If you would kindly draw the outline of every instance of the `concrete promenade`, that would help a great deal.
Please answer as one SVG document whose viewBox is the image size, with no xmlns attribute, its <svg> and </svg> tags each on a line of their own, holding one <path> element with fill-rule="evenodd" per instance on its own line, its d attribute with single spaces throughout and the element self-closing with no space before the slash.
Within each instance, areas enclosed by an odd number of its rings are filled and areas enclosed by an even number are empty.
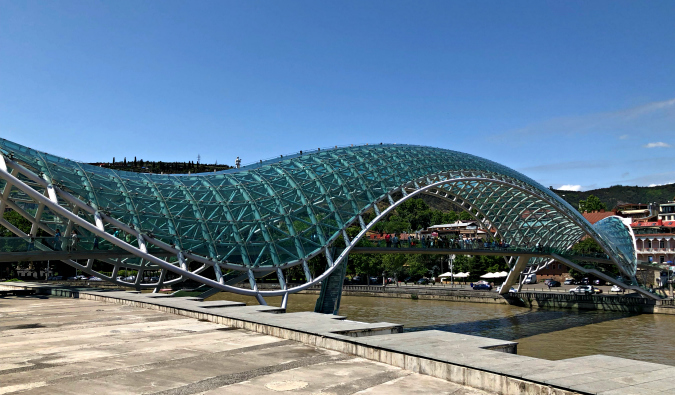
<svg viewBox="0 0 675 395">
<path fill-rule="evenodd" d="M 417 393 L 424 394 L 486 394 L 485 392 L 381 363 L 262 334 L 149 309 L 82 299 L 76 300 L 56 297 L 10 296 L 0 300 L 0 394 L 272 394 L 278 392 L 301 394 L 346 394 L 361 393 L 389 395 Z"/>
<path fill-rule="evenodd" d="M 114 305 L 140 307 L 198 319 L 184 325 L 214 328 L 206 321 L 228 326 L 225 331 L 214 330 L 194 337 L 207 342 L 223 334 L 211 332 L 235 333 L 234 328 L 246 329 L 249 338 L 261 336 L 250 332 L 275 337 L 275 341 L 292 340 L 297 347 L 315 350 L 311 357 L 334 358 L 341 360 L 321 360 L 321 363 L 345 363 L 340 358 L 365 364 L 374 363 L 382 369 L 400 369 L 409 381 L 417 378 L 409 371 L 445 380 L 446 391 L 470 391 L 464 385 L 491 393 L 506 394 L 593 394 L 613 395 L 628 394 L 675 394 L 672 383 L 675 367 L 600 355 L 553 361 L 515 355 L 516 343 L 439 331 L 400 333 L 401 325 L 386 323 L 369 324 L 346 320 L 342 317 L 310 313 L 283 314 L 277 307 L 247 306 L 232 302 L 204 302 L 194 298 L 175 298 L 159 295 L 97 290 L 77 290 L 40 285 L 3 283 L 0 289 L 28 289 L 43 294 L 50 294 L 109 303 Z M 205 369 L 204 378 L 195 377 L 192 381 L 201 382 L 212 377 L 231 376 L 230 365 L 242 368 L 248 359 L 234 356 L 229 365 L 214 357 L 190 354 L 194 361 L 188 365 L 195 373 Z M 150 359 L 173 354 L 160 348 L 168 336 L 162 332 L 155 341 L 134 341 L 139 334 L 130 334 L 128 344 L 132 347 L 146 346 L 142 356 Z M 70 332 L 60 335 L 71 342 L 55 360 L 64 363 L 77 357 L 77 347 L 85 333 Z M 35 343 L 28 341 L 22 347 L 41 346 L 32 352 L 50 356 L 49 339 L 59 332 L 47 331 L 33 335 Z M 88 352 L 103 357 L 97 363 L 125 363 L 125 358 L 108 358 L 113 351 L 91 346 Z M 14 378 L 11 385 L 47 382 L 38 375 L 27 374 L 24 379 Z M 173 392 L 175 387 L 168 386 L 153 392 L 166 393 L 198 393 L 212 390 L 192 386 L 192 392 Z M 378 393 L 389 380 L 361 389 L 366 393 Z M 158 368 L 157 376 L 186 380 L 172 370 L 165 374 Z M 258 382 L 254 379 L 231 384 L 222 378 L 212 381 L 221 386 Z M 282 361 L 294 360 L 292 350 L 285 359 L 282 352 L 279 360 L 268 360 L 275 367 Z M 425 385 L 419 385 L 401 393 L 424 393 Z M 9 381 L 0 372 L 0 395 Z M 105 318 L 112 315 L 94 311 L 86 317 L 94 321 L 99 313 Z M 327 390 L 323 393 L 355 393 L 360 390 Z M 295 380 L 290 372 L 281 381 L 301 381 L 309 383 L 308 379 Z M 3 364 L 22 364 L 20 357 L 16 360 L 1 359 Z M 268 382 L 252 393 L 268 393 Z M 135 371 L 131 369 L 119 377 L 121 382 Z M 391 385 L 386 392 L 397 393 L 397 385 Z M 75 305 L 83 301 L 58 300 Z M 29 321 L 23 320 L 15 325 L 32 325 Z M 7 369 L 29 369 L 29 367 L 15 366 Z M 180 384 L 186 387 L 195 384 L 191 382 Z M 330 374 L 317 370 L 319 376 Z M 42 324 L 39 317 L 32 323 Z M 311 371 L 313 367 L 297 367 Z M 443 393 L 435 388 L 431 393 Z M 234 338 L 230 343 L 240 344 Z M 8 299 L 0 299 L 4 305 Z"/>
</svg>

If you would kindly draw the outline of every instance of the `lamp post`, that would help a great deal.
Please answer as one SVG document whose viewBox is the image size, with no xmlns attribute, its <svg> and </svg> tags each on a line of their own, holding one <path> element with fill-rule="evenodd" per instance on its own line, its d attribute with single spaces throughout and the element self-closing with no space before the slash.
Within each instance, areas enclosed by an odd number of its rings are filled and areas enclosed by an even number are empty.
<svg viewBox="0 0 675 395">
<path fill-rule="evenodd" d="M 452 254 L 450 255 L 449 256 L 449 263 L 451 275 L 451 283 L 454 288 L 454 262 L 455 256 L 456 255 Z"/>
</svg>

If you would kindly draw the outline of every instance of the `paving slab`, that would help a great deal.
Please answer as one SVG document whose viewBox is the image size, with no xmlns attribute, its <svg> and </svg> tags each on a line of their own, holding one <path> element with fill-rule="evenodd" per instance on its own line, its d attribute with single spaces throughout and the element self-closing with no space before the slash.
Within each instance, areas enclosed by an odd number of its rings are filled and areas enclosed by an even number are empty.
<svg viewBox="0 0 675 395">
<path fill-rule="evenodd" d="M 60 323 L 41 310 L 44 299 L 33 299 L 19 307 L 0 303 L 0 313 L 13 317 L 4 333 L 0 323 L 0 343 L 7 352 L 0 360 L 0 383 L 5 376 L 12 379 L 10 385 L 25 385 L 16 378 L 1 372 L 19 372 L 23 369 L 42 369 L 51 362 L 74 365 L 111 359 L 120 338 L 157 343 L 156 351 L 169 354 L 173 348 L 188 353 L 188 359 L 205 352 L 205 360 L 230 368 L 229 372 L 195 370 L 198 364 L 182 370 L 167 362 L 162 373 L 157 373 L 157 389 L 169 386 L 165 380 L 175 379 L 175 387 L 162 393 L 190 393 L 194 391 L 267 393 L 289 387 L 296 391 L 312 388 L 330 391 L 320 383 L 303 380 L 280 380 L 291 372 L 301 373 L 325 365 L 342 363 L 357 357 L 386 363 L 388 367 L 369 378 L 361 377 L 341 386 L 331 387 L 337 393 L 377 393 L 394 388 L 390 383 L 405 383 L 419 373 L 449 380 L 455 385 L 467 384 L 490 392 L 503 393 L 605 393 L 612 394 L 629 393 L 651 394 L 656 390 L 671 391 L 664 385 L 675 373 L 675 367 L 601 355 L 550 361 L 516 355 L 517 343 L 501 340 L 434 330 L 402 333 L 402 326 L 394 323 L 366 323 L 349 320 L 344 317 L 309 312 L 285 314 L 282 308 L 271 306 L 249 306 L 229 301 L 205 302 L 199 298 L 156 297 L 152 294 L 118 291 L 79 291 L 77 297 L 123 304 L 114 314 L 125 317 L 121 321 L 102 328 L 92 326 Z M 58 332 L 45 337 L 49 329 L 12 327 L 20 322 L 23 306 L 28 308 L 26 315 L 44 314 L 46 326 L 73 327 L 72 332 Z M 258 346 L 256 353 L 270 357 L 255 366 L 256 357 L 239 364 L 233 363 L 221 353 L 234 351 Z M 117 356 L 122 365 L 133 365 L 143 354 L 144 347 L 134 346 Z M 49 297 L 49 302 L 65 317 L 82 317 L 75 312 L 68 314 L 68 305 Z M 167 322 L 161 321 L 164 311 L 208 321 L 228 323 L 229 327 L 175 316 Z M 286 341 L 279 338 L 296 340 L 306 344 L 286 352 L 287 345 L 274 347 L 274 343 Z M 208 338 L 211 342 L 197 341 L 191 344 L 180 337 L 179 333 L 190 333 L 199 338 Z M 252 337 L 278 339 L 271 343 L 260 342 L 249 346 L 242 345 Z M 20 358 L 31 343 L 40 347 L 32 358 Z M 152 309 L 157 315 L 135 314 L 132 320 L 125 314 L 139 312 L 137 306 Z M 149 368 L 133 372 L 141 380 L 151 380 Z M 168 333 L 172 338 L 164 347 L 158 334 Z M 91 308 L 98 302 L 87 301 L 88 313 L 95 316 L 97 312 Z M 71 340 L 73 336 L 80 342 L 99 345 L 82 347 Z M 23 287 L 40 291 L 40 285 L 23 284 Z M 271 390 L 261 377 L 275 380 Z M 37 391 L 45 386 L 36 384 L 32 391 Z M 194 379 L 192 383 L 184 383 L 190 376 Z M 0 288 L 12 286 L 0 283 Z M 61 289 L 48 288 L 53 293 Z M 281 363 L 277 356 L 285 357 Z"/>
<path fill-rule="evenodd" d="M 1 332 L 7 336 L 0 337 L 0 394 L 193 394 L 206 393 L 269 394 L 298 386 L 315 390 L 295 393 L 313 393 L 331 389 L 340 394 L 371 390 L 382 391 L 377 387 L 402 377 L 408 378 L 398 388 L 415 388 L 415 394 L 437 394 L 441 388 L 452 388 L 454 393 L 483 395 L 488 393 L 432 377 L 420 375 L 404 369 L 338 352 L 210 322 L 205 322 L 164 312 L 89 300 L 48 297 L 12 296 L 0 299 L 0 318 L 11 311 L 16 322 L 33 317 L 44 326 L 19 328 Z M 123 319 L 109 326 L 111 313 Z M 259 310 L 257 314 L 276 316 Z M 247 315 L 255 309 L 245 309 Z"/>
</svg>

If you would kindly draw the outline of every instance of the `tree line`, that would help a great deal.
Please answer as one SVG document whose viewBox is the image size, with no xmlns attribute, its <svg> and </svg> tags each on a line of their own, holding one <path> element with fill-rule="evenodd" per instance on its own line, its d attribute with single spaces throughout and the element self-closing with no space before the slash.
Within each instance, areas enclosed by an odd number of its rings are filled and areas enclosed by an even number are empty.
<svg viewBox="0 0 675 395">
<path fill-rule="evenodd" d="M 168 174 L 175 174 L 198 173 L 218 171 L 234 168 L 226 164 L 218 164 L 217 161 L 211 165 L 193 161 L 178 162 L 148 161 L 134 157 L 133 161 L 127 161 L 126 156 L 122 161 L 118 161 L 113 157 L 112 162 L 89 163 L 92 165 L 116 170 L 145 173 Z"/>
</svg>

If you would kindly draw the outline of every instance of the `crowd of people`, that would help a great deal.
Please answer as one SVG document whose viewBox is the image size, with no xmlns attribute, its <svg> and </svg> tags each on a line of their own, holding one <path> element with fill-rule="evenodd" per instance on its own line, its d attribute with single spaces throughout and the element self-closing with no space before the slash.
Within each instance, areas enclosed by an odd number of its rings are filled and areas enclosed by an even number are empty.
<svg viewBox="0 0 675 395">
<path fill-rule="evenodd" d="M 437 235 L 438 234 L 422 235 L 417 236 L 410 234 L 404 234 L 393 233 L 391 234 L 383 234 L 380 239 L 384 241 L 387 248 L 412 248 L 416 247 L 427 248 L 460 249 L 508 249 L 512 245 L 501 240 L 489 240 L 476 237 Z M 542 247 L 538 242 L 534 247 L 537 251 L 541 251 Z M 523 248 L 531 248 L 529 244 Z"/>
</svg>

